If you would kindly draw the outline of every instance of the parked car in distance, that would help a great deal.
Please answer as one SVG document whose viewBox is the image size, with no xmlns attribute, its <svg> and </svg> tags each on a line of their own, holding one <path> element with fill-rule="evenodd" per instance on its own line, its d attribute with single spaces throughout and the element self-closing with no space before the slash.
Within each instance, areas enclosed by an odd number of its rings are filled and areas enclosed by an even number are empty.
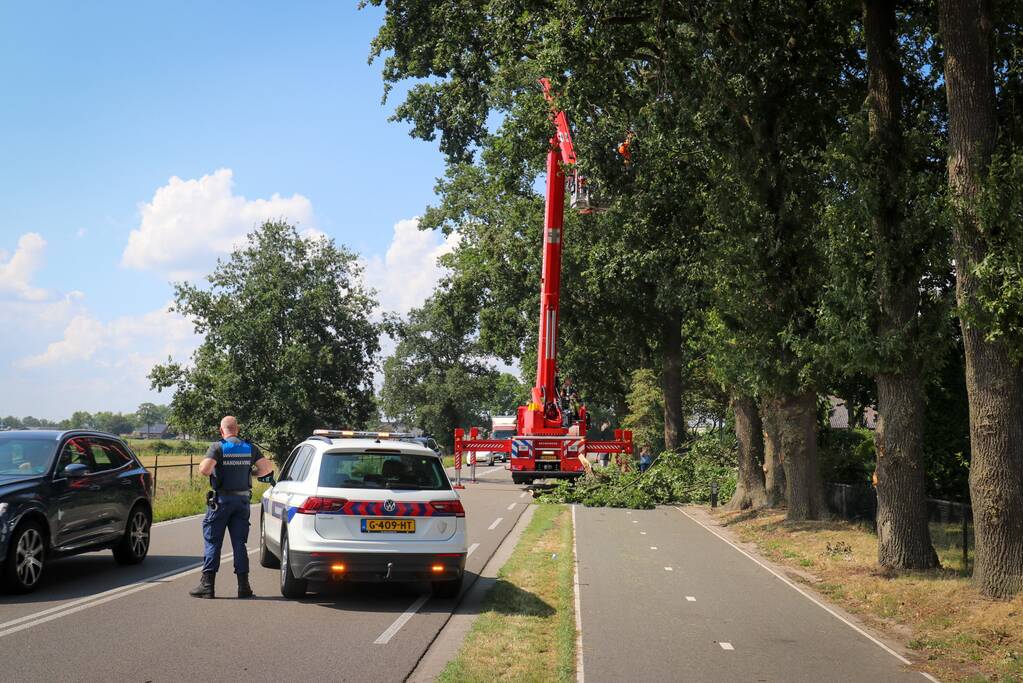
<svg viewBox="0 0 1023 683">
<path fill-rule="evenodd" d="M 24 593 L 36 588 L 50 562 L 61 557 L 112 548 L 114 557 L 120 564 L 138 564 L 148 555 L 152 517 L 152 478 L 129 447 L 119 437 L 94 431 L 19 430 L 0 432 L 0 587 L 9 592 Z"/>
<path fill-rule="evenodd" d="M 443 451 L 442 447 L 438 444 L 434 438 L 429 436 L 417 436 L 409 439 L 412 443 L 417 443 L 428 448 L 438 455 L 443 455 L 442 451 Z"/>
<path fill-rule="evenodd" d="M 408 435 L 387 436 L 374 432 L 319 430 L 292 451 L 275 485 L 263 494 L 260 521 L 260 561 L 263 567 L 279 568 L 281 594 L 290 600 L 305 595 L 310 581 L 383 582 L 430 582 L 437 597 L 453 598 L 460 592 L 467 552 L 465 511 L 437 455 Z"/>
<path fill-rule="evenodd" d="M 493 416 L 491 422 L 491 439 L 511 439 L 515 437 L 517 426 L 517 417 L 514 415 L 505 415 L 503 416 Z M 489 452 L 481 454 L 481 459 L 485 461 L 487 465 L 492 466 L 498 461 L 507 463 L 509 460 L 509 453 L 505 452 Z"/>
</svg>

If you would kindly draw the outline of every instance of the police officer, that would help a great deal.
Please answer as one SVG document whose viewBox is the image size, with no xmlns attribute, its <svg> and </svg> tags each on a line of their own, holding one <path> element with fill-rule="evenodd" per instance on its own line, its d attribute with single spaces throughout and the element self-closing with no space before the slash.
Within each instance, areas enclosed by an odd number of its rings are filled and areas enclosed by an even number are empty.
<svg viewBox="0 0 1023 683">
<path fill-rule="evenodd" d="M 247 598 L 253 595 L 248 579 L 249 562 L 246 544 L 250 526 L 250 504 L 252 467 L 256 468 L 256 476 L 261 477 L 272 473 L 273 467 L 256 446 L 238 437 L 239 427 L 235 416 L 225 416 L 220 423 L 221 440 L 211 445 L 199 466 L 199 474 L 210 477 L 212 490 L 208 495 L 209 508 L 203 520 L 204 560 L 200 584 L 189 593 L 195 598 L 214 598 L 215 575 L 218 570 L 225 531 L 229 531 L 233 548 L 233 561 L 238 584 L 238 598 Z"/>
</svg>

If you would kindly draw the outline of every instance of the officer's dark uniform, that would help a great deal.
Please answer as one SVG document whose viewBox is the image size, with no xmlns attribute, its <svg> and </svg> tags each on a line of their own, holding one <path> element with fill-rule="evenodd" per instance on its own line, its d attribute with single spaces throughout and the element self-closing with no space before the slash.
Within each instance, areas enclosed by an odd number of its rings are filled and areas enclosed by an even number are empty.
<svg viewBox="0 0 1023 683">
<path fill-rule="evenodd" d="M 217 462 L 211 477 L 212 499 L 216 503 L 210 505 L 203 520 L 204 556 L 202 583 L 192 594 L 198 597 L 213 597 L 213 581 L 220 564 L 220 558 L 225 532 L 230 533 L 233 550 L 233 561 L 235 573 L 238 577 L 239 597 L 250 597 L 252 593 L 248 583 L 249 561 L 246 544 L 250 528 L 251 467 L 263 457 L 258 448 L 251 443 L 232 436 L 211 445 L 205 457 Z"/>
</svg>

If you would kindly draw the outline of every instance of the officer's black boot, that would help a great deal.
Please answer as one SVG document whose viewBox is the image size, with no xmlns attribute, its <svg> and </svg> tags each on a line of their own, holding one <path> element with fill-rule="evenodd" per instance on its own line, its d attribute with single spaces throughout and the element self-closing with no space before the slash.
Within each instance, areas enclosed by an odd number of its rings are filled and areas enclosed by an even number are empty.
<svg viewBox="0 0 1023 683">
<path fill-rule="evenodd" d="M 254 594 L 250 586 L 248 578 L 248 573 L 237 573 L 238 591 L 237 598 L 248 598 L 253 596 Z"/>
<path fill-rule="evenodd" d="M 206 571 L 202 573 L 199 585 L 188 593 L 193 597 L 212 599 L 215 597 L 215 572 Z"/>
</svg>

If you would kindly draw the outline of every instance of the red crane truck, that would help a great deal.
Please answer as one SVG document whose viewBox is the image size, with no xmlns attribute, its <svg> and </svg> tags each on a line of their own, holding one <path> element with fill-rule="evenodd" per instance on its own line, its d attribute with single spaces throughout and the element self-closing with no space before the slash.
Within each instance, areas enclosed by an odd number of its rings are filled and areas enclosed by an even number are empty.
<svg viewBox="0 0 1023 683">
<path fill-rule="evenodd" d="M 580 476 L 589 468 L 588 453 L 633 453 L 632 434 L 627 430 L 614 430 L 614 441 L 587 441 L 586 436 L 588 417 L 585 406 L 569 409 L 568 399 L 557 385 L 557 349 L 563 233 L 566 187 L 571 173 L 572 207 L 585 215 L 602 209 L 575 167 L 576 157 L 567 115 L 556 108 L 549 80 L 541 79 L 544 95 L 552 107 L 552 119 L 557 133 L 551 138 L 547 161 L 546 196 L 536 380 L 528 405 L 518 407 L 516 435 L 507 439 L 478 439 L 478 429 L 471 429 L 467 439 L 464 429 L 455 429 L 455 463 L 461 463 L 463 453 L 506 452 L 510 454 L 510 468 L 514 483 L 531 484 L 535 479 L 574 478 Z"/>
</svg>

